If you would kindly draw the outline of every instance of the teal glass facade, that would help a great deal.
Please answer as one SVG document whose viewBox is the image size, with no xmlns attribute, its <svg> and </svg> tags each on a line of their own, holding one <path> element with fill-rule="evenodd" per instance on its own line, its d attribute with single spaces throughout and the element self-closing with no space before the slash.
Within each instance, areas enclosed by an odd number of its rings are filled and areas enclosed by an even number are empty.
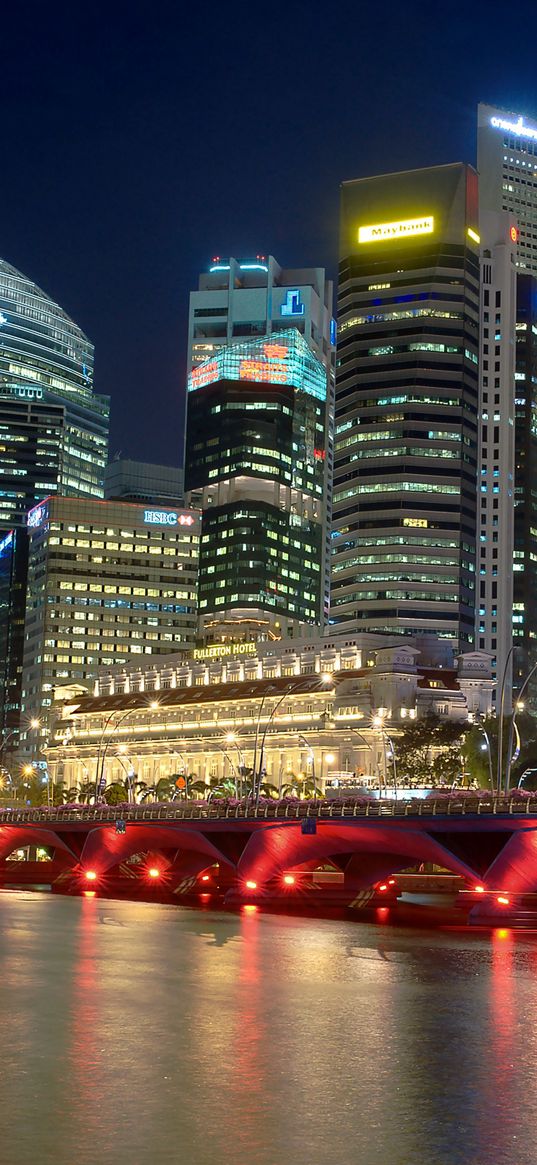
<svg viewBox="0 0 537 1165">
<path fill-rule="evenodd" d="M 211 615 L 237 619 L 240 612 L 256 614 L 262 627 L 265 614 L 277 635 L 301 623 L 322 624 L 324 589 L 324 550 L 323 521 L 326 504 L 327 396 L 327 372 L 296 329 L 290 329 L 259 340 L 227 347 L 192 371 L 189 381 L 185 486 L 203 509 L 199 587 L 199 610 L 206 627 Z"/>
</svg>

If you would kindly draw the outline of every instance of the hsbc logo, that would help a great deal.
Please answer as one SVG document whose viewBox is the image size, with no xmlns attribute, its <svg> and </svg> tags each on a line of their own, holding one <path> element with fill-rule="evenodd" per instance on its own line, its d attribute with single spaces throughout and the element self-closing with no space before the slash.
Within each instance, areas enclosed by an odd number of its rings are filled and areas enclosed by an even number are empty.
<svg viewBox="0 0 537 1165">
<path fill-rule="evenodd" d="M 179 514 L 172 511 L 144 510 L 144 523 L 149 524 L 163 526 L 190 526 L 194 524 L 195 519 L 191 514 L 183 513 Z"/>
</svg>

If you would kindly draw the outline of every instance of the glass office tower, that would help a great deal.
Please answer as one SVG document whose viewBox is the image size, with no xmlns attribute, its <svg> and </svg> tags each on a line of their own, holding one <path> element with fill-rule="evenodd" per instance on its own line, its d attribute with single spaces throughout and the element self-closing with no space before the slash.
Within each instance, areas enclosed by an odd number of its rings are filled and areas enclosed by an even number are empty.
<svg viewBox="0 0 537 1165">
<path fill-rule="evenodd" d="M 334 488 L 331 623 L 341 631 L 436 633 L 468 648 L 474 642 L 479 284 L 478 187 L 476 171 L 462 163 L 347 182 L 342 187 Z"/>
<path fill-rule="evenodd" d="M 195 367 L 189 376 L 185 483 L 193 503 L 203 508 L 199 591 L 200 633 L 208 643 L 230 637 L 267 638 L 296 633 L 299 627 L 322 625 L 324 598 L 324 530 L 327 484 L 327 371 L 295 328 L 265 338 L 222 348 L 209 360 Z"/>
<path fill-rule="evenodd" d="M 26 536 L 26 516 L 36 502 L 54 493 L 84 497 L 103 497 L 108 444 L 109 398 L 93 393 L 93 345 L 69 316 L 32 281 L 4 261 L 0 262 L 0 531 L 17 531 L 11 571 L 12 582 L 0 610 L 0 620 L 23 627 L 26 584 L 27 549 L 21 545 Z M 20 636 L 13 640 L 12 630 L 0 628 L 0 642 L 11 647 L 0 658 L 0 738 L 18 724 L 22 663 Z"/>
</svg>

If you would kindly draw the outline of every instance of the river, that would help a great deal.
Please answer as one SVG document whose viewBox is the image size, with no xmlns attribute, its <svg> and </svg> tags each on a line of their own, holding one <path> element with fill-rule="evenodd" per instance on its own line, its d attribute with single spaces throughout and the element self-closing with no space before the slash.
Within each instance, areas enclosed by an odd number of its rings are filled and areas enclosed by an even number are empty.
<svg viewBox="0 0 537 1165">
<path fill-rule="evenodd" d="M 534 1110 L 537 1079 L 537 936 L 509 930 L 486 931 L 402 929 L 385 924 L 386 912 L 378 912 L 377 924 L 269 915 L 247 906 L 237 915 L 153 904 L 13 892 L 0 892 L 0 990 L 2 1045 L 0 1065 L 0 1165 L 463 1165 L 530 1165 L 536 1160 L 537 1120 Z"/>
</svg>

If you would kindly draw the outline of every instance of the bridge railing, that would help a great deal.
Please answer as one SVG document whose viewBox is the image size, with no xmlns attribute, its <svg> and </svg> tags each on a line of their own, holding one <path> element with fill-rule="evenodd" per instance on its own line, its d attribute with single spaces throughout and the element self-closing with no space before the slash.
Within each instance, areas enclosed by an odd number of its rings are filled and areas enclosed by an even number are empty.
<svg viewBox="0 0 537 1165">
<path fill-rule="evenodd" d="M 305 818 L 327 819 L 380 818 L 417 818 L 443 816 L 537 815 L 537 798 L 504 798 L 460 797 L 455 796 L 417 800 L 372 800 L 361 804 L 332 801 L 263 804 L 223 806 L 202 804 L 164 805 L 134 805 L 127 808 L 115 806 L 91 806 L 74 809 L 21 808 L 0 810 L 0 825 L 34 823 L 44 827 L 68 823 L 113 823 L 120 818 L 128 823 L 153 822 L 254 820 L 301 820 Z"/>
</svg>

